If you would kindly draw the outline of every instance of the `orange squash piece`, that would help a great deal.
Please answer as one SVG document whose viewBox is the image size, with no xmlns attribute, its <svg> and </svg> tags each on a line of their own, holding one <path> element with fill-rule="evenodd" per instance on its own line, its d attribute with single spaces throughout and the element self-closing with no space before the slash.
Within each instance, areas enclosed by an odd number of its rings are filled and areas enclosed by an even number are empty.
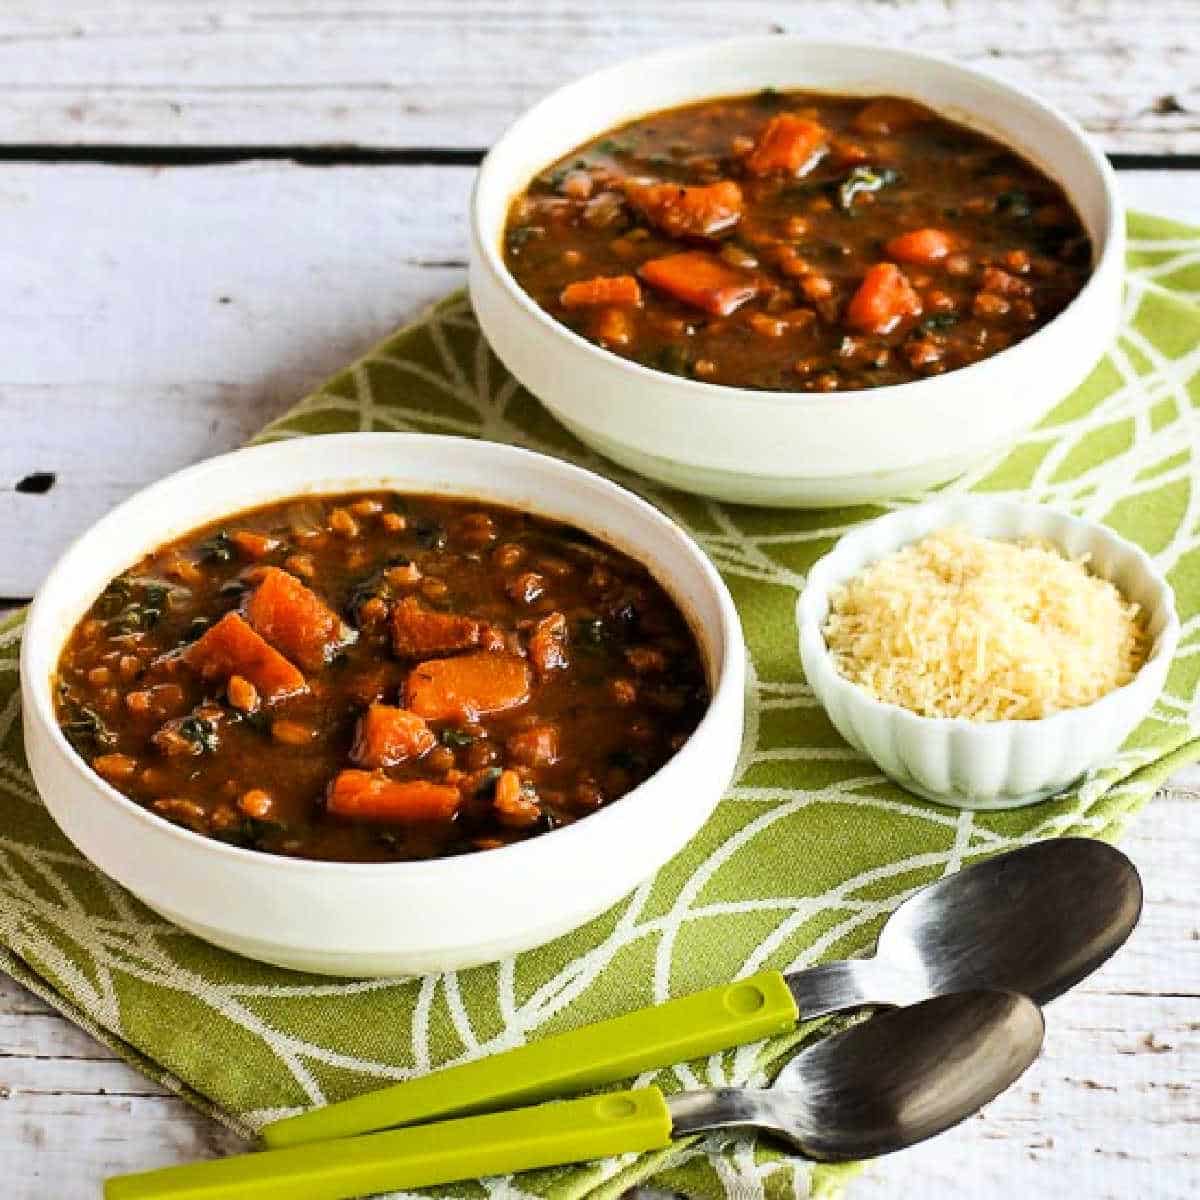
<svg viewBox="0 0 1200 1200">
<path fill-rule="evenodd" d="M 568 309 L 608 306 L 638 306 L 641 302 L 641 287 L 632 275 L 608 276 L 601 276 L 571 283 L 564 288 L 560 295 L 560 303 Z"/>
<path fill-rule="evenodd" d="M 644 262 L 638 272 L 646 282 L 684 302 L 717 316 L 727 316 L 758 293 L 759 287 L 757 281 L 730 266 L 714 255 L 701 251 L 688 251 Z"/>
<path fill-rule="evenodd" d="M 854 328 L 865 333 L 885 334 L 894 329 L 904 318 L 918 316 L 922 310 L 921 301 L 904 274 L 894 263 L 877 263 L 870 268 L 847 307 L 845 321 Z"/>
<path fill-rule="evenodd" d="M 408 709 L 429 720 L 475 720 L 483 715 L 505 711 L 523 704 L 529 699 L 531 680 L 529 668 L 524 659 L 513 654 L 482 652 L 454 658 L 429 660 L 418 665 L 410 673 L 406 683 L 406 700 Z"/>
<path fill-rule="evenodd" d="M 751 174 L 762 175 L 778 172 L 794 175 L 804 174 L 815 165 L 828 146 L 828 133 L 819 123 L 793 114 L 783 113 L 774 117 L 768 122 L 745 163 L 746 168 Z"/>
<path fill-rule="evenodd" d="M 417 658 L 469 649 L 479 646 L 484 627 L 482 622 L 472 617 L 438 612 L 424 608 L 413 595 L 401 600 L 392 610 L 392 638 L 394 651 L 398 657 Z"/>
<path fill-rule="evenodd" d="M 742 190 L 736 182 L 727 180 L 700 186 L 685 186 L 677 183 L 629 184 L 626 188 L 626 195 L 632 206 L 652 224 L 672 237 L 710 237 L 734 227 L 741 218 L 743 205 Z"/>
<path fill-rule="evenodd" d="M 392 766 L 424 755 L 436 744 L 437 738 L 421 716 L 401 708 L 373 703 L 359 719 L 350 758 L 358 766 L 375 768 Z"/>
<path fill-rule="evenodd" d="M 458 787 L 421 780 L 396 781 L 382 774 L 347 768 L 334 778 L 327 793 L 326 808 L 329 813 L 352 819 L 395 823 L 448 821 L 454 817 L 463 798 Z"/>
<path fill-rule="evenodd" d="M 263 700 L 271 702 L 307 691 L 304 675 L 289 660 L 267 642 L 236 612 L 229 612 L 182 652 L 181 659 L 207 680 L 227 679 L 234 674 L 240 675 L 253 686 Z"/>
<path fill-rule="evenodd" d="M 314 671 L 325 665 L 335 650 L 353 639 L 354 634 L 320 598 L 293 575 L 276 567 L 263 569 L 261 581 L 246 603 L 246 616 L 253 629 L 306 670 Z"/>
<path fill-rule="evenodd" d="M 928 266 L 932 266 L 952 253 L 961 248 L 960 240 L 948 232 L 935 228 L 922 228 L 897 235 L 886 243 L 885 250 L 889 258 L 902 262 Z"/>
</svg>

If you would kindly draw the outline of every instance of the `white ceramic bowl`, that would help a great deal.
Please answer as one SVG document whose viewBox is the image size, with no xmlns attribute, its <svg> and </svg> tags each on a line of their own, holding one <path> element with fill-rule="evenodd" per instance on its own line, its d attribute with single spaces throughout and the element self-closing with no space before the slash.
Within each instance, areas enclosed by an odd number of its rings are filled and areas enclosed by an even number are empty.
<svg viewBox="0 0 1200 1200">
<path fill-rule="evenodd" d="M 841 735 L 902 786 L 929 799 L 960 808 L 991 809 L 1018 807 L 1053 795 L 1114 753 L 1150 710 L 1161 691 L 1180 636 L 1173 591 L 1142 550 L 1105 527 L 1046 508 L 973 496 L 934 502 L 888 514 L 846 535 L 810 570 L 797 607 L 800 653 L 808 681 Z M 883 556 L 949 525 L 961 525 L 981 535 L 1009 539 L 1032 535 L 1050 540 L 1072 558 L 1091 554 L 1090 567 L 1143 607 L 1154 644 L 1147 660 L 1133 680 L 1091 704 L 1032 721 L 973 722 L 959 718 L 929 718 L 874 699 L 838 672 L 821 633 L 829 610 L 829 592 Z"/>
<path fill-rule="evenodd" d="M 908 493 L 946 481 L 1016 439 L 1083 379 L 1114 337 L 1118 321 L 1124 254 L 1124 217 L 1111 168 L 1074 122 L 1042 102 L 982 72 L 912 51 L 771 36 L 705 44 L 620 64 L 562 88 L 531 108 L 493 147 L 480 170 L 471 203 L 470 294 L 482 328 L 497 355 L 558 419 L 599 452 L 655 480 L 725 500 L 792 506 L 841 505 Z M 592 344 L 539 309 L 503 266 L 502 235 L 510 202 L 540 169 L 603 131 L 649 112 L 723 94 L 750 92 L 768 86 L 849 94 L 895 93 L 910 96 L 1017 149 L 1066 189 L 1096 247 L 1094 275 L 1067 309 L 1035 334 L 983 362 L 928 379 L 876 389 L 831 393 L 775 393 L 708 384 L 651 370 Z"/>
<path fill-rule="evenodd" d="M 711 813 L 732 774 L 741 742 L 745 651 L 738 619 L 725 585 L 694 542 L 655 508 L 594 474 L 528 451 L 486 442 L 417 434 L 352 434 L 295 440 L 232 453 L 178 473 L 129 499 L 82 536 L 56 565 L 35 599 L 25 629 L 21 665 L 26 748 L 35 780 L 51 814 L 79 850 L 153 909 L 202 938 L 259 960 L 330 975 L 390 975 L 456 968 L 497 958 L 540 944 L 585 922 L 618 900 L 683 847 Z M 295 495 L 377 488 L 478 497 L 571 522 L 645 563 L 687 615 L 703 653 L 714 698 L 689 742 L 657 773 L 618 801 L 572 825 L 505 848 L 424 862 L 365 864 L 296 860 L 230 846 L 171 824 L 123 796 L 97 776 L 71 748 L 55 722 L 50 683 L 66 637 L 108 581 L 155 547 L 223 515 Z"/>
</svg>

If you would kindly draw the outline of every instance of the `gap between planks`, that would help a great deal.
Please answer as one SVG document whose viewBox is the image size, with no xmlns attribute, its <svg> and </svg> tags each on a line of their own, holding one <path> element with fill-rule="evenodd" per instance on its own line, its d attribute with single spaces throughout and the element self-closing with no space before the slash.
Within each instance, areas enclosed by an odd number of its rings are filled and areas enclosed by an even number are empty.
<svg viewBox="0 0 1200 1200">
<path fill-rule="evenodd" d="M 54 164 L 85 163 L 135 167 L 170 167 L 226 165 L 244 162 L 273 161 L 313 167 L 366 166 L 477 166 L 488 152 L 486 148 L 452 148 L 358 147 L 340 144 L 295 146 L 283 145 L 138 145 L 93 143 L 71 144 L 0 144 L 0 162 Z M 1106 155 L 1115 170 L 1200 171 L 1200 153 L 1113 153 Z"/>
</svg>

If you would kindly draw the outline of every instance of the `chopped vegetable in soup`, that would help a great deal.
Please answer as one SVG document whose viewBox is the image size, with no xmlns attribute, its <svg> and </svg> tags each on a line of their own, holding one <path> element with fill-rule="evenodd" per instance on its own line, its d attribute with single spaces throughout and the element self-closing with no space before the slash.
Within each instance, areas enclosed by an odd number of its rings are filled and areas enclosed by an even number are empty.
<svg viewBox="0 0 1200 1200">
<path fill-rule="evenodd" d="M 577 529 L 478 501 L 370 493 L 297 499 L 242 513 L 165 546 L 111 582 L 72 634 L 60 661 L 57 682 L 58 717 L 65 734 L 97 773 L 130 798 L 179 825 L 238 845 L 303 858 L 373 861 L 427 858 L 505 845 L 574 821 L 623 795 L 662 766 L 695 730 L 709 699 L 700 652 L 683 616 L 643 565 Z"/>
<path fill-rule="evenodd" d="M 515 279 L 544 310 L 591 341 L 648 367 L 714 383 L 766 390 L 832 391 L 895 384 L 934 375 L 984 359 L 1029 335 L 1069 305 L 1091 273 L 1092 244 L 1062 188 L 1009 148 L 909 100 L 887 97 L 868 99 L 767 91 L 757 95 L 722 98 L 651 114 L 586 144 L 540 173 L 513 203 L 505 231 L 504 258 Z"/>
</svg>

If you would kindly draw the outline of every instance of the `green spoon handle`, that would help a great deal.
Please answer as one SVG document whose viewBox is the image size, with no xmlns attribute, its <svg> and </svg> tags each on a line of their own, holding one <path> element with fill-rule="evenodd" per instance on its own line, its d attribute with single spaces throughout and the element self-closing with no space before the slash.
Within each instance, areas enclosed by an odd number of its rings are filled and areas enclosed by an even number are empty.
<svg viewBox="0 0 1200 1200">
<path fill-rule="evenodd" d="M 110 1178 L 104 1186 L 105 1200 L 303 1200 L 336 1200 L 588 1160 L 619 1153 L 666 1148 L 670 1141 L 671 1119 L 663 1094 L 656 1088 L 644 1088 L 369 1135 L 330 1143 L 319 1143 Z"/>
<path fill-rule="evenodd" d="M 771 971 L 560 1034 L 514 1049 L 450 1068 L 270 1124 L 261 1132 L 266 1145 L 275 1148 L 361 1134 L 371 1131 L 539 1101 L 627 1079 L 644 1070 L 663 1067 L 787 1031 L 799 1020 L 796 1004 L 781 973 Z"/>
</svg>

